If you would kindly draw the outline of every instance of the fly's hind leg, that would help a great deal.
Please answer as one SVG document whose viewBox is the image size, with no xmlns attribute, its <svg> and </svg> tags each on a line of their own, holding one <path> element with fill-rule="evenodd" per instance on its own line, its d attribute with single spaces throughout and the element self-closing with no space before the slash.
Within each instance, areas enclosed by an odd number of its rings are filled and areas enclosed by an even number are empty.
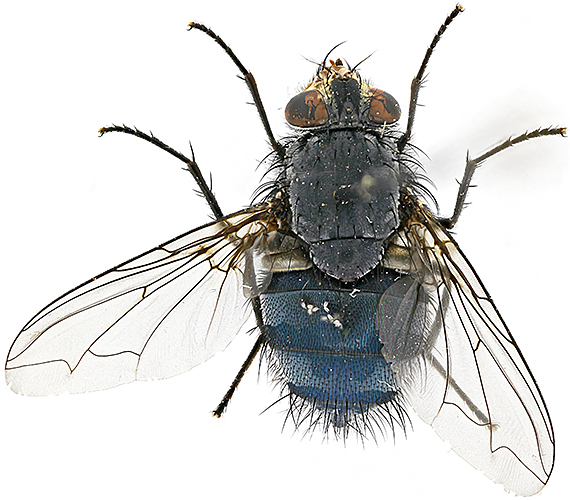
<svg viewBox="0 0 570 500">
<path fill-rule="evenodd" d="M 260 333 L 253 347 L 228 390 L 215 410 L 212 412 L 213 416 L 220 418 L 226 409 L 234 393 L 246 372 L 261 349 L 265 342 L 265 338 L 261 306 L 259 297 L 252 298 L 252 304 L 257 323 Z"/>
</svg>

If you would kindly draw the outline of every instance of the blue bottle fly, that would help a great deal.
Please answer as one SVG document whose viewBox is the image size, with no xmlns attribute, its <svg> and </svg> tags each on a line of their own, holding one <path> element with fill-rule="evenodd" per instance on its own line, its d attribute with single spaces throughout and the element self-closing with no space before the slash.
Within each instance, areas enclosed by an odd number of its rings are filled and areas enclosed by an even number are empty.
<svg viewBox="0 0 570 500">
<path fill-rule="evenodd" d="M 287 416 L 299 429 L 330 431 L 344 439 L 353 431 L 362 437 L 406 427 L 410 407 L 463 458 L 507 489 L 523 495 L 536 494 L 550 478 L 554 461 L 554 435 L 547 407 L 525 359 L 478 276 L 449 232 L 461 214 L 474 171 L 483 161 L 517 143 L 537 137 L 566 134 L 564 128 L 542 128 L 510 139 L 477 158 L 468 158 L 452 216 L 440 217 L 427 206 L 434 201 L 410 141 L 419 93 L 428 61 L 445 30 L 462 9 L 458 4 L 436 34 L 412 83 L 406 129 L 398 128 L 401 111 L 395 97 L 371 85 L 341 59 L 323 61 L 312 80 L 284 109 L 292 135 L 279 141 L 273 135 L 254 77 L 219 36 L 201 24 L 191 23 L 189 28 L 204 32 L 225 50 L 240 70 L 250 90 L 272 148 L 269 181 L 259 188 L 250 208 L 225 216 L 195 161 L 140 130 L 116 126 L 100 129 L 100 133 L 122 132 L 144 139 L 185 162 L 217 220 L 162 244 L 87 281 L 47 305 L 26 324 L 12 345 L 6 361 L 6 380 L 15 392 L 31 395 L 96 391 L 136 380 L 165 378 L 187 371 L 228 346 L 253 311 L 258 329 L 254 346 L 213 415 L 221 416 L 253 360 L 261 353 L 289 405 Z"/>
</svg>

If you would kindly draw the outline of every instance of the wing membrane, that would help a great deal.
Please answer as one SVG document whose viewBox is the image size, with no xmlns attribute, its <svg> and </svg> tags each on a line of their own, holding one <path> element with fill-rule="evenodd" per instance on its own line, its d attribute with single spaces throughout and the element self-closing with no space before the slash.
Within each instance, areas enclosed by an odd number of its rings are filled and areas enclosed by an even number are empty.
<svg viewBox="0 0 570 500">
<path fill-rule="evenodd" d="M 171 377 L 190 369 L 226 347 L 246 321 L 250 313 L 243 291 L 243 253 L 259 233 L 265 231 L 266 205 L 260 205 L 189 232 L 112 269 L 68 292 L 36 314 L 24 327 L 12 345 L 6 363 L 6 379 L 15 392 L 31 395 L 55 394 L 65 392 L 77 393 L 108 388 L 136 380 Z"/>
<path fill-rule="evenodd" d="M 418 207 L 417 218 L 412 218 L 404 238 L 410 254 L 411 273 L 391 295 L 397 297 L 401 308 L 392 316 L 388 315 L 390 299 L 384 306 L 385 323 L 382 328 L 386 346 L 385 353 L 397 372 L 406 397 L 422 419 L 434 427 L 439 436 L 450 443 L 454 451 L 493 480 L 522 495 L 533 495 L 542 488 L 550 476 L 554 460 L 554 437 L 550 418 L 540 391 L 517 345 L 476 273 L 447 231 L 422 207 Z M 404 326 L 404 338 L 396 339 L 397 327 Z"/>
</svg>

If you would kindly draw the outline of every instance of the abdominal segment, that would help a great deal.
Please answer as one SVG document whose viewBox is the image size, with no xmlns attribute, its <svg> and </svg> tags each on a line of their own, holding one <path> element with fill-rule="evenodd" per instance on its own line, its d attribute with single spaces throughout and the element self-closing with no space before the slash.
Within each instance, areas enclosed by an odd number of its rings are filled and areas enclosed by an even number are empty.
<svg viewBox="0 0 570 500">
<path fill-rule="evenodd" d="M 293 417 L 306 418 L 305 412 L 314 413 L 309 420 L 317 419 L 324 428 L 355 428 L 371 412 L 383 414 L 383 420 L 392 426 L 394 419 L 403 425 L 404 413 L 399 403 L 400 395 L 392 368 L 384 358 L 377 323 L 377 310 L 381 295 L 398 277 L 396 272 L 389 270 L 374 273 L 350 286 L 338 282 L 332 283 L 313 269 L 275 274 L 270 285 L 261 297 L 267 349 L 270 365 L 276 377 L 283 385 L 283 390 L 291 395 Z M 395 407 L 396 415 L 391 414 Z"/>
</svg>

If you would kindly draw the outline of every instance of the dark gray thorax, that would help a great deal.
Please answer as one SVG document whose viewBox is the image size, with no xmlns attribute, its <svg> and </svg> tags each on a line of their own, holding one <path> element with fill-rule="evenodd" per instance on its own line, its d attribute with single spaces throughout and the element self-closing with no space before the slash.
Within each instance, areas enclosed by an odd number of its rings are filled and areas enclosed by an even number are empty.
<svg viewBox="0 0 570 500">
<path fill-rule="evenodd" d="M 398 207 L 400 176 L 398 163 L 394 160 L 392 151 L 377 133 L 368 133 L 362 126 L 315 131 L 300 138 L 290 150 L 287 165 L 287 176 L 292 214 L 292 230 L 309 245 L 312 260 L 316 266 L 329 275 L 345 282 L 355 281 L 377 266 L 382 259 L 385 240 L 399 224 Z M 346 106 L 339 110 L 341 121 L 346 114 Z"/>
</svg>

